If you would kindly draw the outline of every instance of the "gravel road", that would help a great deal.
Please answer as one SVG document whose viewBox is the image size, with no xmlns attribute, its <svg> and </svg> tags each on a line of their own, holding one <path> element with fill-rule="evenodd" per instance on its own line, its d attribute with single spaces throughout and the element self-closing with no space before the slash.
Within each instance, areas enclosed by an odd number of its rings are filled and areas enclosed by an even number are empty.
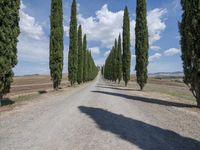
<svg viewBox="0 0 200 150">
<path fill-rule="evenodd" d="M 46 94 L 37 99 L 15 107 L 13 110 L 0 113 L 0 149 L 3 150 L 86 150 L 132 150 L 136 149 L 149 150 L 200 150 L 200 112 L 194 108 L 189 104 L 184 104 L 161 95 L 140 92 L 129 88 L 119 87 L 104 81 L 99 77 L 95 81 L 68 91 L 59 92 L 55 94 Z"/>
</svg>

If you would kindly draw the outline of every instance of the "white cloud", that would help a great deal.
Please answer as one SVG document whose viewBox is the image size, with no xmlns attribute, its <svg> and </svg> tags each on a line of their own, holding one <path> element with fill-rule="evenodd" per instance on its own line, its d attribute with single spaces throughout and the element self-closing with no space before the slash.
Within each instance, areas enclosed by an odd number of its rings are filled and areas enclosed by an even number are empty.
<svg viewBox="0 0 200 150">
<path fill-rule="evenodd" d="M 159 46 L 153 45 L 151 46 L 150 47 L 151 50 L 159 51 L 161 48 Z"/>
<path fill-rule="evenodd" d="M 67 38 L 69 35 L 69 26 L 64 26 L 64 31 Z"/>
<path fill-rule="evenodd" d="M 159 53 L 157 53 L 149 57 L 149 61 L 152 62 L 158 61 L 161 57 L 162 55 Z"/>
<path fill-rule="evenodd" d="M 132 58 L 135 59 L 136 57 L 136 55 L 132 55 Z"/>
<path fill-rule="evenodd" d="M 115 13 L 108 10 L 108 6 L 105 4 L 101 9 L 96 12 L 96 16 L 94 17 L 84 18 L 80 13 L 77 17 L 79 22 L 82 26 L 83 30 L 83 32 L 87 34 L 88 40 L 93 41 L 100 41 L 103 47 L 111 48 L 113 44 L 114 39 L 118 36 L 121 31 L 122 25 L 123 11 L 119 11 Z"/>
<path fill-rule="evenodd" d="M 94 17 L 92 16 L 86 18 L 81 14 L 80 13 L 77 17 L 78 21 L 82 26 L 84 34 L 85 33 L 86 33 L 89 41 L 95 41 L 100 42 L 102 47 L 110 48 L 114 45 L 113 44 L 114 39 L 118 37 L 119 33 L 122 33 L 123 19 L 123 10 L 122 10 L 115 12 L 110 11 L 107 4 L 104 4 L 101 9 L 97 11 Z M 157 8 L 152 10 L 148 13 L 147 21 L 148 20 L 149 35 L 149 39 L 150 45 L 154 44 L 156 41 L 160 40 L 161 36 L 161 33 L 165 30 L 166 26 L 163 18 L 166 13 L 166 9 L 161 9 Z M 130 22 L 131 28 L 131 44 L 133 48 L 135 44 L 135 20 L 131 20 Z M 68 37 L 69 30 L 69 27 L 65 27 L 65 32 Z"/>
<path fill-rule="evenodd" d="M 19 37 L 18 38 L 19 41 L 17 47 L 18 48 L 18 52 L 19 60 L 22 60 L 32 62 L 44 62 L 48 64 L 49 54 L 49 41 L 47 37 L 45 37 L 43 29 L 41 25 L 37 22 L 35 18 L 25 12 L 26 9 L 28 9 L 25 4 L 21 1 L 20 16 L 20 27 L 21 33 Z"/>
<path fill-rule="evenodd" d="M 110 51 L 106 51 L 104 54 L 105 57 L 107 57 L 110 53 L 112 51 L 108 50 Z"/>
<path fill-rule="evenodd" d="M 173 56 L 177 54 L 180 54 L 181 53 L 180 49 L 175 48 L 171 48 L 167 50 L 163 53 L 167 56 Z"/>
<path fill-rule="evenodd" d="M 150 35 L 149 41 L 150 45 L 151 45 L 157 41 L 160 40 L 161 36 L 161 33 L 165 30 L 166 26 L 165 22 L 163 20 L 164 15 L 168 12 L 167 11 L 166 9 L 161 9 L 158 8 L 154 9 L 149 12 L 148 13 L 147 19 L 148 21 L 149 37 Z"/>
<path fill-rule="evenodd" d="M 96 55 L 100 54 L 100 50 L 99 47 L 91 47 L 93 48 L 89 48 L 91 52 L 91 53 Z"/>
<path fill-rule="evenodd" d="M 43 38 L 44 34 L 44 32 L 42 26 L 37 22 L 35 18 L 26 13 L 25 12 L 26 6 L 22 3 L 24 2 L 21 2 L 20 17 L 20 24 L 19 22 L 21 33 L 24 34 L 29 37 L 34 39 L 39 40 Z"/>
</svg>

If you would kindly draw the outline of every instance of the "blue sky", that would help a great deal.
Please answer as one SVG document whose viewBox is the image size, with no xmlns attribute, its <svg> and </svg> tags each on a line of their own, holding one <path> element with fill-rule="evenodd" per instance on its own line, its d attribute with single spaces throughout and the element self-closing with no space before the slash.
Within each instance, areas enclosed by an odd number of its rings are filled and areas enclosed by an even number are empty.
<svg viewBox="0 0 200 150">
<path fill-rule="evenodd" d="M 126 5 L 128 6 L 131 20 L 131 39 L 132 65 L 131 70 L 134 74 L 135 58 L 134 42 L 135 40 L 135 22 L 136 0 L 77 0 L 78 10 L 78 14 L 77 18 L 79 23 L 83 26 L 83 31 L 88 35 L 88 48 L 92 51 L 96 64 L 100 65 L 104 64 L 105 59 L 108 53 L 119 33 L 121 33 L 123 10 Z M 149 58 L 150 63 L 148 68 L 150 73 L 159 72 L 165 72 L 182 71 L 182 63 L 180 57 L 179 33 L 178 30 L 178 22 L 181 18 L 181 13 L 180 0 L 161 0 L 157 1 L 153 0 L 147 0 L 149 37 L 150 41 Z M 49 58 L 49 20 L 51 0 L 22 0 L 20 12 L 20 23 L 21 33 L 19 37 L 18 50 L 18 57 L 19 63 L 14 69 L 16 75 L 37 74 L 49 74 L 48 60 Z M 64 28 L 65 32 L 64 43 L 65 46 L 64 51 L 64 72 L 67 72 L 68 35 L 71 0 L 63 0 L 64 20 Z"/>
</svg>

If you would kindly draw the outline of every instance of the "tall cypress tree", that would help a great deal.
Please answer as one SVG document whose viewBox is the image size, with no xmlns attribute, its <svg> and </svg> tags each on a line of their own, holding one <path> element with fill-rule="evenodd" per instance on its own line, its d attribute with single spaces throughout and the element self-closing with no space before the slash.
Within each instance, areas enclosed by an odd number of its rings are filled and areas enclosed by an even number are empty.
<svg viewBox="0 0 200 150">
<path fill-rule="evenodd" d="M 182 17 L 182 21 L 179 25 L 181 37 L 181 45 L 182 55 L 184 74 L 185 74 L 184 79 L 185 84 L 187 84 L 190 88 L 190 89 L 197 101 L 197 106 L 200 107 L 200 32 L 199 28 L 200 20 L 200 1 L 198 0 L 181 0 L 181 3 L 183 11 Z"/>
<path fill-rule="evenodd" d="M 83 40 L 83 82 L 86 82 L 87 66 L 87 37 L 85 33 Z"/>
<path fill-rule="evenodd" d="M 128 9 L 126 6 L 124 11 L 123 26 L 123 55 L 122 59 L 123 63 L 123 79 L 125 83 L 125 86 L 127 86 L 128 82 L 130 79 L 130 74 L 131 60 L 130 43 L 130 22 Z"/>
<path fill-rule="evenodd" d="M 57 90 L 60 84 L 62 79 L 63 63 L 63 48 L 64 50 L 63 41 L 63 15 L 62 0 L 52 0 L 51 5 L 51 14 L 50 19 L 51 23 L 50 42 L 50 59 L 49 63 L 51 78 L 53 82 L 53 87 L 56 91 Z"/>
<path fill-rule="evenodd" d="M 117 77 L 118 67 L 118 63 L 117 65 L 118 61 L 117 58 L 118 60 L 118 46 L 117 39 L 115 39 L 113 54 L 114 56 L 113 57 L 114 61 L 113 59 L 114 62 L 113 63 L 114 70 L 113 73 L 114 71 L 113 81 L 115 81 L 116 83 L 117 79 L 118 75 Z"/>
<path fill-rule="evenodd" d="M 20 4 L 20 0 L 15 0 L 11 1 L 5 0 L 1 0 L 0 5 L 0 99 L 2 99 L 3 95 L 8 93 L 10 90 L 10 86 L 13 80 L 12 79 L 14 75 L 12 69 L 17 63 L 17 42 L 18 42 L 17 38 L 20 32 L 19 27 L 19 14 Z"/>
<path fill-rule="evenodd" d="M 117 78 L 119 83 L 120 83 L 122 76 L 122 52 L 121 48 L 122 50 L 121 45 L 121 35 L 119 35 L 118 39 L 117 54 Z"/>
<path fill-rule="evenodd" d="M 78 31 L 78 67 L 77 80 L 78 84 L 81 84 L 83 80 L 83 50 L 82 41 L 83 43 L 82 38 L 82 29 L 80 24 Z"/>
<path fill-rule="evenodd" d="M 144 87 L 147 82 L 148 74 L 147 68 L 148 64 L 148 50 L 149 46 L 148 41 L 148 31 L 147 22 L 146 15 L 147 17 L 146 6 L 146 0 L 137 0 L 136 19 L 136 25 L 135 29 L 136 39 L 135 45 L 136 63 L 136 70 L 137 82 L 139 85 L 141 90 L 143 90 Z"/>
<path fill-rule="evenodd" d="M 68 78 L 72 86 L 73 85 L 74 85 L 77 80 L 78 63 L 78 53 L 77 42 L 78 38 L 77 29 L 77 19 L 76 14 L 77 16 L 76 4 L 76 0 L 73 0 L 71 10 L 71 14 L 70 27 L 69 40 L 70 38 L 69 47 L 68 64 Z"/>
</svg>

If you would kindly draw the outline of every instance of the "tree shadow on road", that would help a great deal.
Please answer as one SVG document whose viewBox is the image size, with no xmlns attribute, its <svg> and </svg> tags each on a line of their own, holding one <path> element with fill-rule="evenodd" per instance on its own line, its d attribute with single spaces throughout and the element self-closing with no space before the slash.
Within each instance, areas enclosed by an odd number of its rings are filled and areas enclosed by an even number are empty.
<svg viewBox="0 0 200 150">
<path fill-rule="evenodd" d="M 150 98 L 135 96 L 128 95 L 124 94 L 111 92 L 99 91 L 93 91 L 91 92 L 98 93 L 109 95 L 120 97 L 135 101 L 138 101 L 147 103 L 160 105 L 167 106 L 181 107 L 196 108 L 197 106 L 189 104 L 180 103 L 167 101 L 165 100 L 154 99 Z"/>
<path fill-rule="evenodd" d="M 140 91 L 138 90 L 129 88 L 125 88 L 113 87 L 105 86 L 101 86 L 97 85 L 96 87 L 101 88 L 113 89 L 117 90 L 128 91 Z"/>
<path fill-rule="evenodd" d="M 127 141 L 135 145 L 144 150 L 195 150 L 200 149 L 200 142 L 194 139 L 188 138 L 189 137 L 184 137 L 178 134 L 173 131 L 164 129 L 148 124 L 144 122 L 113 113 L 103 109 L 88 107 L 80 106 L 79 108 L 82 113 L 84 113 L 92 119 L 93 119 L 100 129 L 117 135 L 122 139 Z"/>
</svg>

